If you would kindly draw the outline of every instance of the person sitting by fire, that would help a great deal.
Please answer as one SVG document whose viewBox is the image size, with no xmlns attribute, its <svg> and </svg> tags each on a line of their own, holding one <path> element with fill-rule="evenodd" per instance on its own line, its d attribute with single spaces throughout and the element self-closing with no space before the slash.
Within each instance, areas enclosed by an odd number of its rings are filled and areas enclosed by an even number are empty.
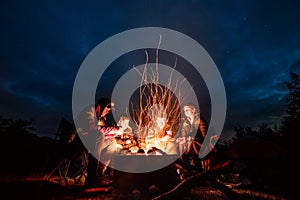
<svg viewBox="0 0 300 200">
<path fill-rule="evenodd" d="M 124 114 L 122 115 L 121 115 L 117 124 L 117 125 L 119 128 L 118 134 L 116 135 L 117 143 L 122 145 L 123 146 L 123 150 L 128 150 L 132 147 L 137 145 L 137 140 L 134 136 L 132 127 L 130 125 L 130 118 L 128 115 Z"/>
<path fill-rule="evenodd" d="M 146 137 L 146 141 L 148 148 L 155 147 L 161 150 L 167 154 L 177 154 L 177 149 L 175 144 L 173 143 L 175 142 L 171 125 L 167 122 L 167 117 L 163 115 L 165 114 L 158 114 L 157 116 L 153 116 L 148 130 L 148 136 Z"/>
<path fill-rule="evenodd" d="M 112 181 L 107 179 L 104 173 L 109 163 L 112 156 L 116 151 L 122 147 L 118 146 L 114 140 L 114 136 L 116 135 L 119 130 L 114 121 L 111 112 L 114 108 L 114 104 L 108 98 L 102 97 L 104 98 L 100 98 L 95 106 L 89 106 L 84 109 L 79 115 L 76 119 L 81 126 L 80 128 L 82 137 L 81 138 L 89 152 L 88 161 L 87 172 L 87 176 L 85 182 L 85 187 L 105 187 L 111 185 Z"/>
<path fill-rule="evenodd" d="M 197 109 L 195 105 L 189 103 L 184 105 L 183 109 L 184 113 L 184 117 L 181 129 L 181 136 L 176 139 L 178 146 L 179 152 L 181 156 L 180 159 L 184 162 L 195 168 L 197 170 L 202 170 L 203 168 L 201 161 L 199 157 L 199 152 L 203 141 L 207 133 L 208 125 L 206 120 Z"/>
<path fill-rule="evenodd" d="M 117 142 L 117 136 L 118 136 L 124 133 L 123 132 L 114 120 L 113 116 L 111 111 L 114 110 L 114 102 L 110 102 L 110 100 L 105 98 L 103 98 L 98 101 L 99 103 L 97 104 L 96 111 L 98 122 L 98 129 L 103 136 L 104 136 L 96 150 L 98 151 L 98 155 L 100 154 L 99 158 L 98 169 L 103 174 L 107 177 L 112 178 L 113 173 L 113 169 L 109 166 L 110 162 L 112 159 L 113 155 L 114 155 L 120 152 L 123 148 L 123 146 Z M 105 107 L 102 111 L 101 107 Z"/>
<path fill-rule="evenodd" d="M 118 128 L 119 126 L 119 131 L 120 131 L 122 135 L 133 135 L 133 130 L 131 126 L 130 125 L 130 119 L 126 114 L 122 114 L 124 115 L 121 115 L 117 124 Z"/>
</svg>

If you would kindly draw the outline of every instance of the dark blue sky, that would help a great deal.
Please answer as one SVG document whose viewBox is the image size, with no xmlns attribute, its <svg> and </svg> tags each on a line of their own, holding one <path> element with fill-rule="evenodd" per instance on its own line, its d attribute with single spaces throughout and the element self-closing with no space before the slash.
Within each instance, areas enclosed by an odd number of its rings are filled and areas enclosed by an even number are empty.
<svg viewBox="0 0 300 200">
<path fill-rule="evenodd" d="M 224 130 L 224 136 L 233 131 L 233 127 L 238 125 L 247 126 L 254 126 L 261 122 L 274 123 L 279 122 L 280 118 L 284 111 L 285 99 L 287 92 L 283 82 L 288 80 L 290 66 L 300 59 L 300 4 L 296 1 L 197 1 L 193 0 L 187 1 L 170 0 L 160 1 L 84 1 L 6 1 L 0 2 L 0 66 L 0 116 L 28 119 L 32 118 L 40 135 L 54 136 L 61 117 L 65 117 L 70 120 L 72 115 L 71 105 L 72 99 L 72 90 L 77 71 L 88 53 L 96 46 L 109 37 L 126 30 L 134 28 L 151 26 L 169 28 L 183 33 L 193 38 L 204 47 L 211 56 L 218 67 L 224 81 L 228 102 L 227 117 Z"/>
</svg>

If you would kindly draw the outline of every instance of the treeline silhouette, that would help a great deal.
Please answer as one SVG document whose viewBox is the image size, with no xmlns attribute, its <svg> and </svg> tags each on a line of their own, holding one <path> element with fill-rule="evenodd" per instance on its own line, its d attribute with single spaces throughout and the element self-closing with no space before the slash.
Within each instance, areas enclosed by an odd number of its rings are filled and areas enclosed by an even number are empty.
<svg viewBox="0 0 300 200">
<path fill-rule="evenodd" d="M 15 120 L 11 119 L 6 119 L 0 116 L 0 143 L 1 149 L 0 153 L 2 161 L 0 165 L 0 169 L 1 177 L 4 178 L 8 177 L 9 179 L 14 174 L 15 178 L 20 177 L 31 175 L 40 175 L 41 171 L 45 164 L 45 157 L 49 156 L 49 151 L 51 151 L 50 142 L 44 138 L 38 137 L 35 133 L 35 128 L 32 127 L 32 120 L 27 120 L 19 119 Z"/>
<path fill-rule="evenodd" d="M 234 129 L 236 135 L 231 141 L 227 143 L 227 150 L 229 149 L 230 154 L 241 154 L 240 158 L 248 165 L 249 172 L 252 179 L 252 186 L 256 184 L 264 185 L 265 188 L 272 187 L 276 192 L 281 193 L 292 199 L 297 195 L 297 184 L 293 182 L 297 180 L 296 175 L 300 172 L 296 165 L 298 158 L 298 152 L 300 128 L 300 75 L 290 70 L 290 80 L 283 83 L 288 90 L 288 95 L 286 99 L 286 103 L 285 112 L 281 118 L 280 124 L 271 125 L 266 123 L 261 123 L 255 128 L 247 126 L 245 127 L 239 126 Z M 251 152 L 255 154 L 254 158 L 248 155 L 252 153 Z M 296 65 L 300 65 L 300 61 L 293 64 Z M 244 151 L 244 158 L 242 155 Z"/>
<path fill-rule="evenodd" d="M 42 178 L 52 171 L 58 164 L 61 160 L 71 155 L 76 151 L 82 151 L 84 148 L 78 136 L 74 137 L 70 137 L 74 133 L 70 125 L 68 128 L 62 131 L 66 131 L 61 138 L 54 139 L 49 137 L 41 137 L 36 134 L 36 130 L 32 125 L 33 120 L 16 119 L 18 120 L 7 119 L 0 116 L 0 145 L 1 149 L 0 154 L 1 158 L 0 171 L 0 181 L 11 181 L 29 178 Z M 65 137 L 72 138 L 72 142 Z"/>
<path fill-rule="evenodd" d="M 284 115 L 281 118 L 280 124 L 275 124 L 271 125 L 266 123 L 262 123 L 257 126 L 257 128 L 250 127 L 248 126 L 244 127 L 240 126 L 234 128 L 236 136 L 235 141 L 245 136 L 253 136 L 273 141 L 285 148 L 288 152 L 287 156 L 290 156 L 294 158 L 296 151 L 297 153 L 298 138 L 300 131 L 300 126 L 299 128 L 300 122 L 300 75 L 290 70 L 290 80 L 284 83 L 288 90 L 288 95 L 286 101 L 286 106 Z"/>
</svg>

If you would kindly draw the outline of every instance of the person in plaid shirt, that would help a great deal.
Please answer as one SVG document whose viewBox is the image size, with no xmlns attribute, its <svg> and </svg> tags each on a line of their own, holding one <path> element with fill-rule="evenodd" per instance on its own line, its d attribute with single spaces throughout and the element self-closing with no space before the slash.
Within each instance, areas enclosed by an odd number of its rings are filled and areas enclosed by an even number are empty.
<svg viewBox="0 0 300 200">
<path fill-rule="evenodd" d="M 208 127 L 208 124 L 206 120 L 197 109 L 195 105 L 194 105 L 190 103 L 184 105 L 183 109 L 184 113 L 184 117 L 181 129 L 181 136 L 177 138 L 178 148 L 179 146 L 179 152 L 181 156 L 181 159 L 193 166 L 202 168 L 201 167 L 201 162 L 198 156 L 203 141 L 206 135 Z"/>
</svg>

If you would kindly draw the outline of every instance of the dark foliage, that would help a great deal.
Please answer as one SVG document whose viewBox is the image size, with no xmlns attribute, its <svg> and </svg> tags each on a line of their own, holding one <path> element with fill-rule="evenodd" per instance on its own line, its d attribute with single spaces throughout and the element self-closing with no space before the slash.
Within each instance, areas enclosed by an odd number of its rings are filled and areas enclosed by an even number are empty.
<svg viewBox="0 0 300 200">
<path fill-rule="evenodd" d="M 265 123 L 260 124 L 256 129 L 249 127 L 243 127 L 239 126 L 234 128 L 237 138 L 245 136 L 255 136 L 272 140 L 278 140 L 278 136 L 285 144 L 283 145 L 289 145 L 286 143 L 298 141 L 298 135 L 300 131 L 299 125 L 300 123 L 300 75 L 291 71 L 290 72 L 290 80 L 284 83 L 288 89 L 288 93 L 286 109 L 286 114 L 282 116 L 281 124 L 276 126 L 276 124 L 272 127 Z"/>
<path fill-rule="evenodd" d="M 32 126 L 32 121 L 20 119 L 16 120 L 8 119 L 0 117 L 0 144 L 1 148 L 0 155 L 2 160 L 0 166 L 1 181 L 31 177 L 41 178 L 55 168 L 61 160 L 74 155 L 76 151 L 81 151 L 83 147 L 77 136 L 74 138 L 72 143 L 67 143 L 64 141 L 59 141 L 46 137 L 40 137 L 35 134 L 35 130 Z"/>
<path fill-rule="evenodd" d="M 300 75 L 292 72 L 290 74 L 290 81 L 285 83 L 287 87 L 289 90 L 289 94 L 287 100 L 287 105 L 286 114 L 287 115 L 283 116 L 281 130 L 282 133 L 285 137 L 285 146 L 289 149 L 291 154 L 295 154 L 297 150 L 298 151 L 296 147 L 298 146 L 300 129 L 299 124 L 300 126 Z"/>
<path fill-rule="evenodd" d="M 282 148 L 284 153 L 278 157 L 275 161 L 261 177 L 268 172 L 274 171 L 277 166 L 281 166 L 281 173 L 276 176 L 273 174 L 265 179 L 265 181 L 270 181 L 269 185 L 271 184 L 278 183 L 280 185 L 281 189 L 285 191 L 288 196 L 293 197 L 296 190 L 296 187 L 292 180 L 294 179 L 296 174 L 298 174 L 298 170 L 295 166 L 295 163 L 298 162 L 298 148 L 300 128 L 299 129 L 300 121 L 300 75 L 294 72 L 290 71 L 290 80 L 284 83 L 288 90 L 287 104 L 286 105 L 285 115 L 282 116 L 281 125 L 276 125 L 272 128 L 268 125 L 264 123 L 259 125 L 256 129 L 249 127 L 237 127 L 234 129 L 236 134 L 236 138 L 234 142 L 235 143 L 246 136 L 253 136 L 258 137 L 264 139 L 268 141 L 276 142 Z M 257 146 L 253 146 L 253 148 L 258 148 Z M 272 177 L 276 177 L 273 181 Z M 299 64 L 298 62 L 294 64 Z M 252 167 L 253 169 L 256 167 Z M 282 185 L 282 183 L 286 183 Z"/>
<path fill-rule="evenodd" d="M 16 177 L 26 177 L 30 175 L 39 175 L 41 174 L 46 163 L 45 156 L 48 156 L 49 149 L 52 142 L 50 139 L 44 138 L 39 137 L 34 133 L 35 129 L 32 125 L 32 121 L 28 120 L 18 119 L 19 120 L 6 119 L 0 116 L 0 143 L 1 149 L 0 153 L 2 160 L 0 167 L 0 172 L 3 178 L 9 177 L 13 175 Z"/>
<path fill-rule="evenodd" d="M 237 138 L 241 138 L 247 136 L 253 136 L 271 141 L 278 143 L 281 143 L 282 138 L 282 134 L 278 125 L 273 125 L 273 127 L 269 127 L 271 126 L 265 123 L 260 123 L 257 128 L 246 127 L 238 126 L 240 127 L 235 127 L 234 129 Z"/>
</svg>

